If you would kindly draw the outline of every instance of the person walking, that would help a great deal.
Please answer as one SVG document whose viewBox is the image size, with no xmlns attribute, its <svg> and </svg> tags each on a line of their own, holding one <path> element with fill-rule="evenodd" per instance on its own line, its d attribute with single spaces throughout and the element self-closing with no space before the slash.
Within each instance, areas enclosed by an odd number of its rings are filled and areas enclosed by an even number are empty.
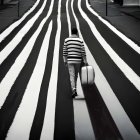
<svg viewBox="0 0 140 140">
<path fill-rule="evenodd" d="M 78 73 L 79 73 L 81 68 L 81 64 L 83 61 L 86 65 L 87 63 L 86 54 L 84 44 L 82 40 L 83 39 L 80 39 L 78 35 L 78 31 L 77 28 L 72 28 L 71 30 L 72 34 L 71 36 L 65 39 L 63 49 L 63 59 L 65 66 L 69 67 L 68 68 L 70 79 L 71 86 L 72 92 L 72 98 L 75 98 L 77 96 L 77 92 L 76 87 L 77 89 L 77 83 L 76 85 L 77 81 Z"/>
</svg>

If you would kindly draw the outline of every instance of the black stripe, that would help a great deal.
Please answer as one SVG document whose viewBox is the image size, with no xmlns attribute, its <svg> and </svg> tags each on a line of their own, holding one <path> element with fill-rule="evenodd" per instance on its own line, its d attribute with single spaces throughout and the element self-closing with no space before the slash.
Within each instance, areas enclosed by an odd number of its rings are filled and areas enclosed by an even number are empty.
<svg viewBox="0 0 140 140">
<path fill-rule="evenodd" d="M 96 27 L 103 37 L 110 45 L 115 52 L 132 68 L 140 77 L 140 65 L 138 60 L 140 60 L 140 54 L 135 51 L 127 44 L 117 35 L 103 23 L 99 21 L 98 17 L 97 17 L 92 14 L 87 10 L 86 11 L 85 5 L 86 5 L 85 1 L 82 1 L 82 8 L 86 13 L 87 15 L 94 23 Z M 136 43 L 137 45 L 137 42 Z"/>
<path fill-rule="evenodd" d="M 21 41 L 11 53 L 3 62 L 0 66 L 0 82 L 1 82 L 3 78 L 4 78 L 6 74 L 9 70 L 13 64 L 20 53 L 24 48 L 30 38 L 34 33 L 37 29 L 40 23 L 46 15 L 48 10 L 48 5 L 49 7 L 50 3 L 49 1 L 46 5 L 44 12 L 41 14 L 43 16 L 39 16 L 39 17 L 31 28 L 23 38 Z"/>
<path fill-rule="evenodd" d="M 13 85 L 7 97 L 5 102 L 2 107 L 0 111 L 0 139 L 3 140 L 4 140 L 7 134 L 9 128 L 12 123 L 18 108 L 20 104 L 24 94 L 26 88 L 29 80 L 33 71 L 37 60 L 41 45 L 42 45 L 43 38 L 42 34 L 43 30 L 43 28 L 37 39 L 34 46 L 32 51 L 25 65 L 21 71 L 21 72 Z M 50 19 L 49 18 L 48 23 L 50 22 Z M 32 33 L 33 35 L 33 32 Z"/>
<path fill-rule="evenodd" d="M 86 21 L 82 20 L 81 22 L 81 17 L 79 12 L 76 13 L 79 15 L 77 16 L 80 21 L 80 28 L 83 35 L 83 37 L 89 48 L 97 63 L 100 67 L 101 70 L 105 76 L 110 85 L 114 92 L 116 96 L 119 100 L 124 109 L 132 122 L 138 131 L 140 132 L 140 114 L 138 109 L 137 108 L 139 105 L 140 107 L 140 99 L 139 92 L 133 85 L 124 75 L 116 65 L 105 51 L 100 44 L 92 34 L 91 30 L 90 29 L 88 25 L 86 29 L 86 31 L 84 27 L 87 25 Z M 82 7 L 84 7 L 85 2 L 82 2 Z M 100 24 L 100 22 L 97 18 L 96 20 L 97 20 L 96 22 Z M 118 41 L 117 44 L 119 46 L 120 41 Z M 122 51 L 123 53 L 124 49 L 122 46 Z M 130 49 L 127 53 L 131 53 Z M 132 56 L 133 61 L 135 61 L 135 60 Z M 106 33 L 107 34 L 108 34 L 107 30 Z M 111 35 L 110 38 L 112 37 Z M 78 9 L 76 10 L 78 11 Z M 102 28 L 101 26 L 100 28 Z"/>
<path fill-rule="evenodd" d="M 48 51 L 47 60 L 46 64 L 45 71 L 43 79 L 41 86 L 41 88 L 38 101 L 37 107 L 35 115 L 31 129 L 30 134 L 29 140 L 39 140 L 41 135 L 42 128 L 43 126 L 45 113 L 46 109 L 46 104 L 47 98 L 48 92 L 47 94 L 50 78 L 52 67 L 53 54 L 54 48 L 55 39 L 56 31 L 57 25 L 56 27 L 56 22 L 57 22 L 55 18 L 53 21 L 52 35 L 51 33 L 49 48 Z M 46 28 L 45 30 L 43 29 L 44 35 L 46 31 Z M 56 6 L 56 3 L 55 4 Z"/>
<path fill-rule="evenodd" d="M 113 119 L 112 118 L 103 100 L 96 86 L 94 85 L 93 85 L 89 87 L 83 87 L 84 91 L 85 98 L 88 108 L 91 120 L 92 125 L 94 129 L 95 136 L 97 140 L 109 140 L 107 139 L 116 140 L 122 140 L 122 138 L 119 131 L 118 130 Z"/>
<path fill-rule="evenodd" d="M 86 99 L 86 103 L 87 103 L 90 116 L 93 128 L 94 128 L 95 135 L 96 139 L 101 140 L 106 140 L 110 139 L 115 140 L 120 139 L 122 140 L 121 136 L 106 106 L 100 95 L 100 94 L 95 85 L 90 86 L 92 87 L 88 87 L 88 86 L 83 88 L 84 90 L 84 94 Z M 76 14 L 80 24 L 80 28 L 83 34 L 83 38 L 85 39 L 88 46 L 94 48 L 95 42 L 97 46 L 95 47 L 101 47 L 100 45 L 91 34 L 90 28 L 88 27 L 86 22 L 84 21 L 86 20 L 81 20 L 82 18 L 80 14 L 79 10 L 76 5 L 77 5 L 77 0 L 75 0 L 73 6 L 74 4 L 74 10 Z M 97 51 L 93 50 L 95 51 L 94 53 L 98 56 L 99 60 L 102 56 L 99 55 Z M 94 41 L 94 45 L 93 43 Z M 86 27 L 88 28 L 85 28 Z"/>
<path fill-rule="evenodd" d="M 57 94 L 56 106 L 55 121 L 55 127 L 54 136 L 54 140 L 75 140 L 74 123 L 73 105 L 71 97 L 71 92 L 69 78 L 68 71 L 66 67 L 64 67 L 63 58 L 62 60 L 63 50 L 63 44 L 64 40 L 68 35 L 68 31 L 67 20 L 65 15 L 62 15 L 61 19 L 62 23 L 61 42 L 60 46 L 61 46 L 60 50 L 59 65 L 58 77 Z M 61 1 L 63 2 L 62 8 L 66 8 L 66 7 L 64 3 L 65 2 L 67 1 Z"/>
</svg>

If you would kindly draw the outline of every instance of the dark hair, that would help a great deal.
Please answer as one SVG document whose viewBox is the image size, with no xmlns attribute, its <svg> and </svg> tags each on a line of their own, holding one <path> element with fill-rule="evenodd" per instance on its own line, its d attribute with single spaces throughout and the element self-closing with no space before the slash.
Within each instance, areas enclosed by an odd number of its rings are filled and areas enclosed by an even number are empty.
<svg viewBox="0 0 140 140">
<path fill-rule="evenodd" d="M 75 28 L 72 28 L 71 32 L 72 30 L 72 34 L 77 34 L 78 32 L 77 28 L 73 27 Z"/>
</svg>

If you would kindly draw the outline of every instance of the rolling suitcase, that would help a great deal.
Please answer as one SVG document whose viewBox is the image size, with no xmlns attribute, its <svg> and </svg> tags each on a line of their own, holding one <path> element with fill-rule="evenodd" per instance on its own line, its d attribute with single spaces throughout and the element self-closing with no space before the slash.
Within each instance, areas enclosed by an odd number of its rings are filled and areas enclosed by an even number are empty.
<svg viewBox="0 0 140 140">
<path fill-rule="evenodd" d="M 81 81 L 82 85 L 92 85 L 94 82 L 95 76 L 95 72 L 92 66 L 88 65 L 89 66 L 83 66 L 81 70 Z"/>
</svg>

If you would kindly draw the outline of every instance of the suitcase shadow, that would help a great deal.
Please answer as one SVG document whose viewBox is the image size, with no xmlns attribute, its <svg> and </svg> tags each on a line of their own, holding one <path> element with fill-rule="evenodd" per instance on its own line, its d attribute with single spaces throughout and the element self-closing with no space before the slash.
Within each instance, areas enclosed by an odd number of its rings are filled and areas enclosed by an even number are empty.
<svg viewBox="0 0 140 140">
<path fill-rule="evenodd" d="M 106 106 L 95 84 L 95 83 L 92 85 L 84 86 L 82 85 L 83 90 L 85 98 L 86 103 L 89 111 L 89 116 L 90 114 L 91 121 L 94 131 L 96 139 L 97 140 L 122 140 L 122 138 L 117 128 L 115 123 L 110 114 L 107 107 Z"/>
</svg>

